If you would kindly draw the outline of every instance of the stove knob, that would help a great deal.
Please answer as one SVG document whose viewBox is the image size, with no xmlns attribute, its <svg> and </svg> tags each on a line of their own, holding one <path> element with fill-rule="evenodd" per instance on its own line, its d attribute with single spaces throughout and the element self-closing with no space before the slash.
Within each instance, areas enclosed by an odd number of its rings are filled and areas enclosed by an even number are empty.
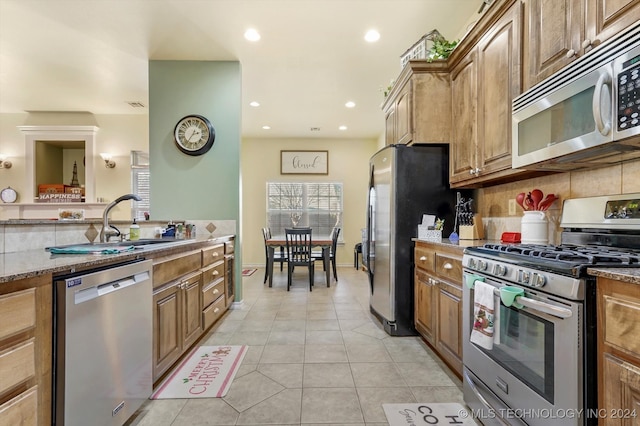
<svg viewBox="0 0 640 426">
<path fill-rule="evenodd" d="M 470 269 L 475 269 L 477 268 L 477 264 L 475 259 L 471 258 L 470 257 L 468 264 L 468 265 Z"/>
<path fill-rule="evenodd" d="M 488 266 L 487 262 L 483 261 L 484 260 L 479 260 L 478 263 L 478 270 L 482 271 L 486 271 L 488 267 Z"/>
<path fill-rule="evenodd" d="M 532 280 L 531 285 L 535 287 L 542 287 L 545 285 L 546 281 L 545 276 L 543 275 L 534 273 L 533 275 L 533 279 Z"/>
<path fill-rule="evenodd" d="M 506 274 L 506 268 L 504 265 L 496 264 L 495 266 L 494 264 L 494 269 L 493 271 L 494 275 L 499 276 L 505 276 Z"/>
<path fill-rule="evenodd" d="M 528 284 L 530 280 L 530 273 L 526 271 L 520 270 L 518 271 L 517 280 L 519 283 Z"/>
</svg>

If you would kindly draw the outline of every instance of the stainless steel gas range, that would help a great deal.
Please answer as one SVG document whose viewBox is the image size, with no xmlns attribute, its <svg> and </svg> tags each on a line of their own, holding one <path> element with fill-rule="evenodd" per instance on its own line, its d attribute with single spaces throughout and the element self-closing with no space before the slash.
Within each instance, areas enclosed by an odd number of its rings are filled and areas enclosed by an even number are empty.
<svg viewBox="0 0 640 426">
<path fill-rule="evenodd" d="M 526 245 L 490 244 L 466 249 L 463 258 L 463 329 L 464 397 L 475 417 L 486 425 L 597 425 L 597 389 L 596 280 L 587 273 L 588 267 L 640 267 L 640 194 L 621 195 L 573 199 L 564 201 L 561 225 L 563 231 L 560 245 Z M 478 326 L 478 309 L 480 292 L 490 299 L 491 327 L 482 344 L 472 343 L 472 334 Z M 524 291 L 509 308 L 501 301 L 500 289 L 506 286 L 515 287 Z M 493 303 L 488 295 L 493 293 Z"/>
</svg>

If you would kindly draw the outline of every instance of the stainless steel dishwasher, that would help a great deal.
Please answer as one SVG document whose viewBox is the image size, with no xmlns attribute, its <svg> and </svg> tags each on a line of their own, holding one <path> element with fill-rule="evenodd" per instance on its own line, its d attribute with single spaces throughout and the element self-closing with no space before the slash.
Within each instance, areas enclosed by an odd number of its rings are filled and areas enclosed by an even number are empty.
<svg viewBox="0 0 640 426">
<path fill-rule="evenodd" d="M 54 282 L 54 326 L 53 423 L 57 426 L 121 426 L 142 404 L 151 395 L 152 388 L 152 263 L 149 259 L 130 262 L 56 278 Z"/>
</svg>

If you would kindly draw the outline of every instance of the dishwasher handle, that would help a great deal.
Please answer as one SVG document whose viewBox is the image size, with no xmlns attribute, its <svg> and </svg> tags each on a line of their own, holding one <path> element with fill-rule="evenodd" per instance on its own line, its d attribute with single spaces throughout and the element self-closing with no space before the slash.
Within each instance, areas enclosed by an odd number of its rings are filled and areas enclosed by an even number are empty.
<svg viewBox="0 0 640 426">
<path fill-rule="evenodd" d="M 150 275 L 148 271 L 143 272 L 108 283 L 98 285 L 83 289 L 75 293 L 74 298 L 74 304 L 81 304 L 100 297 L 105 296 L 111 293 L 122 290 L 128 287 L 139 284 L 150 279 Z"/>
</svg>

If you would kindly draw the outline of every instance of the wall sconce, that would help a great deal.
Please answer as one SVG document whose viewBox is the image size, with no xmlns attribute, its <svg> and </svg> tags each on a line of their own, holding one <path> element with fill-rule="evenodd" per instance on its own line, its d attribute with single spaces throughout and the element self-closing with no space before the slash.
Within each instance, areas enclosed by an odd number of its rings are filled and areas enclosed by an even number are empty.
<svg viewBox="0 0 640 426">
<path fill-rule="evenodd" d="M 5 168 L 3 169 L 8 169 L 12 167 L 12 163 L 10 161 L 6 160 L 7 156 L 4 154 L 0 154 L 0 169 Z"/>
<path fill-rule="evenodd" d="M 105 161 L 105 167 L 108 168 L 115 168 L 116 164 L 115 161 L 112 160 L 112 155 L 108 153 L 100 153 L 101 158 Z"/>
</svg>

